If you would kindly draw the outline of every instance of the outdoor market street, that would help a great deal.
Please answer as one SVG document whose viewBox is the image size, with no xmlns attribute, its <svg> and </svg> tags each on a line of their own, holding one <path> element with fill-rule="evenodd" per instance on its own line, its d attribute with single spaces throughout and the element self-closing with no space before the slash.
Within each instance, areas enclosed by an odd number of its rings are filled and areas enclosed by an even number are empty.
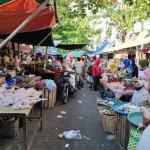
<svg viewBox="0 0 150 150">
<path fill-rule="evenodd" d="M 120 150 L 119 146 L 118 145 L 115 141 L 111 141 L 106 139 L 106 135 L 104 132 L 100 122 L 99 115 L 96 102 L 96 99 L 98 95 L 89 89 L 87 85 L 82 89 L 81 89 L 74 94 L 70 99 L 66 105 L 62 105 L 59 103 L 56 104 L 53 109 L 44 109 L 43 126 L 43 131 L 37 134 L 33 144 L 31 150 L 62 150 L 66 149 L 71 150 Z M 68 131 L 71 130 L 81 130 L 82 140 L 67 140 L 63 138 L 63 139 L 58 138 L 58 134 L 62 133 L 64 131 Z M 58 120 L 57 115 L 61 115 L 60 111 L 66 111 L 67 115 L 63 115 L 63 119 L 59 119 Z M 65 144 L 69 144 L 69 148 L 65 148 Z M 84 136 L 91 139 L 88 140 L 82 136 Z M 82 103 L 78 103 L 78 101 L 82 101 Z M 78 117 L 82 117 L 82 119 L 80 118 Z"/>
</svg>

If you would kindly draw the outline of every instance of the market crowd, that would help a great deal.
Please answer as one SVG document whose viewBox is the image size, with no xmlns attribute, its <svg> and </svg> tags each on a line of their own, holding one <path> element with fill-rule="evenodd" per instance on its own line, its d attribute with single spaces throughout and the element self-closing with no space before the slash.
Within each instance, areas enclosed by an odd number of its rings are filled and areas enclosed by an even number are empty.
<svg viewBox="0 0 150 150">
<path fill-rule="evenodd" d="M 58 92 L 58 93 L 61 92 L 61 82 L 59 82 L 60 78 L 58 77 L 60 76 L 62 72 L 69 71 L 70 74 L 76 72 L 76 75 L 72 74 L 73 75 L 70 75 L 70 80 L 69 80 L 71 85 L 78 90 L 79 88 L 84 86 L 85 80 L 89 85 L 89 89 L 94 91 L 92 92 L 95 93 L 99 93 L 99 92 L 101 88 L 100 79 L 106 78 L 107 77 L 108 78 L 112 76 L 115 78 L 124 79 L 131 79 L 133 80 L 134 94 L 133 94 L 131 102 L 138 106 L 145 106 L 146 110 L 144 112 L 144 116 L 143 114 L 144 120 L 143 124 L 145 128 L 145 129 L 144 133 L 138 144 L 137 149 L 138 150 L 142 150 L 142 147 L 147 147 L 146 143 L 147 144 L 149 144 L 150 140 L 149 135 L 146 133 L 150 133 L 150 77 L 150 71 L 149 62 L 146 60 L 140 60 L 137 66 L 137 62 L 136 58 L 130 58 L 132 59 L 126 58 L 119 60 L 114 59 L 108 60 L 106 56 L 102 59 L 99 59 L 101 58 L 95 56 L 91 57 L 87 56 L 75 57 L 63 57 L 60 55 L 58 55 L 54 57 L 49 56 L 47 57 L 46 62 L 50 64 L 54 68 L 55 74 L 55 78 L 54 80 L 57 86 Z M 41 62 L 46 60 L 41 58 L 42 57 L 38 55 L 35 57 L 34 55 L 30 55 L 30 58 L 20 57 L 19 59 L 17 55 L 16 55 L 12 58 L 7 55 L 6 50 L 1 56 L 0 61 L 0 65 L 6 67 L 8 63 L 12 63 L 13 68 L 14 70 L 15 68 L 18 73 L 22 71 L 23 68 L 20 66 L 23 64 L 34 63 L 34 61 L 36 61 Z M 144 150 L 149 150 L 145 148 L 144 148 Z M 77 81 L 77 85 L 76 87 L 76 83 Z M 145 141 L 145 143 L 143 142 L 141 141 Z"/>
</svg>

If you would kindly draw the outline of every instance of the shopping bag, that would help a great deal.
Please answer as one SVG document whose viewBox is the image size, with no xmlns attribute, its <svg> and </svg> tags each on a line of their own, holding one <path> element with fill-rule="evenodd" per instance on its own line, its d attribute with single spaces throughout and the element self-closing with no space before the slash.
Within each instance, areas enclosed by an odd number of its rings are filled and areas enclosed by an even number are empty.
<svg viewBox="0 0 150 150">
<path fill-rule="evenodd" d="M 130 131 L 130 133 L 128 145 L 127 150 L 136 150 L 136 147 L 142 135 L 142 131 L 140 130 L 138 130 L 134 128 L 133 127 Z"/>
</svg>

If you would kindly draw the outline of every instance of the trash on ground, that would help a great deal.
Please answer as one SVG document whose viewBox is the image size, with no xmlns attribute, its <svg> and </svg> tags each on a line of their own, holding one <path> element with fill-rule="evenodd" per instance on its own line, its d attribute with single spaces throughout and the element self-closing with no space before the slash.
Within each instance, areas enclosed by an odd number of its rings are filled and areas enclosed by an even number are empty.
<svg viewBox="0 0 150 150">
<path fill-rule="evenodd" d="M 78 103 L 82 103 L 83 102 L 79 100 Z"/>
<path fill-rule="evenodd" d="M 64 136 L 61 132 L 58 136 L 58 137 L 62 139 Z"/>
<path fill-rule="evenodd" d="M 86 94 L 83 94 L 84 97 Z"/>
<path fill-rule="evenodd" d="M 75 131 L 73 130 L 69 131 L 64 131 L 63 134 L 66 139 L 82 139 L 82 137 L 80 133 L 80 130 Z"/>
<path fill-rule="evenodd" d="M 57 115 L 57 118 L 60 119 L 63 117 L 61 115 Z"/>
<path fill-rule="evenodd" d="M 100 144 L 103 146 L 104 148 L 104 144 Z"/>
<path fill-rule="evenodd" d="M 66 144 L 65 147 L 68 148 L 69 146 L 69 144 Z"/>
<path fill-rule="evenodd" d="M 65 115 L 67 113 L 65 111 L 61 111 L 61 114 Z"/>
<path fill-rule="evenodd" d="M 82 120 L 82 117 L 79 117 L 80 120 Z"/>
<path fill-rule="evenodd" d="M 88 140 L 90 140 L 90 138 L 89 138 L 84 135 L 83 137 Z"/>
<path fill-rule="evenodd" d="M 107 135 L 107 140 L 115 140 L 115 138 L 116 140 L 115 135 Z"/>
</svg>

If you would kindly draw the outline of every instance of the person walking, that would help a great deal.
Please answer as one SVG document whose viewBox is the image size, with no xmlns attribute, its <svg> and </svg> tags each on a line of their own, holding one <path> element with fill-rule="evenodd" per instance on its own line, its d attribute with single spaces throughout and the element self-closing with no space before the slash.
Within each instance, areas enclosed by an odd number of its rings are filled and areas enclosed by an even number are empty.
<svg viewBox="0 0 150 150">
<path fill-rule="evenodd" d="M 77 61 L 75 64 L 75 70 L 77 74 L 77 82 L 80 83 L 81 83 L 81 87 L 83 87 L 83 83 L 84 79 L 83 77 L 84 71 L 84 64 L 85 63 L 81 62 L 81 58 L 79 57 L 78 56 Z M 78 85 L 79 85 L 79 84 L 78 83 Z"/>
<path fill-rule="evenodd" d="M 101 62 L 100 59 L 96 59 L 92 68 L 92 72 L 93 80 L 94 83 L 93 84 L 94 92 L 97 93 L 98 93 L 97 89 L 98 89 L 99 80 L 101 76 L 101 74 L 105 73 L 102 71 L 101 70 L 99 66 L 100 62 Z"/>
<path fill-rule="evenodd" d="M 132 66 L 132 77 L 136 77 L 137 79 L 138 75 L 138 68 L 136 64 L 135 63 L 135 59 L 132 58 L 130 61 Z"/>
</svg>

